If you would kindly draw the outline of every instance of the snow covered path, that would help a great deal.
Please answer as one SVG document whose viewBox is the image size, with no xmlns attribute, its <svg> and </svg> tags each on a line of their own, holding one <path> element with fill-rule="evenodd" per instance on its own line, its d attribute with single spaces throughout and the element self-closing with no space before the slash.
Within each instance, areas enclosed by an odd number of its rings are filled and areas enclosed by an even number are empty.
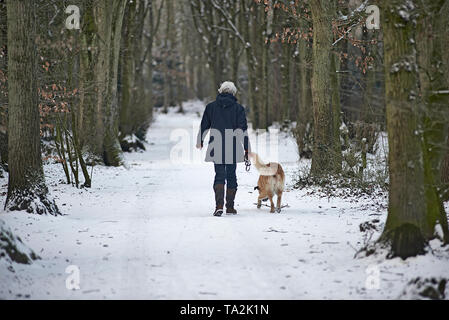
<svg viewBox="0 0 449 320">
<path fill-rule="evenodd" d="M 449 276 L 448 248 L 439 248 L 438 242 L 433 243 L 434 254 L 402 261 L 398 259 L 386 261 L 378 257 L 354 259 L 355 250 L 362 246 L 364 234 L 359 231 L 359 223 L 378 218 L 382 225 L 387 211 L 374 200 L 358 199 L 320 198 L 305 191 L 291 190 L 298 167 L 295 142 L 292 137 L 282 136 L 279 143 L 279 159 L 287 174 L 287 188 L 282 201 L 291 205 L 279 214 L 270 214 L 268 208 L 256 209 L 254 204 L 257 194 L 253 190 L 259 176 L 253 167 L 248 174 L 240 164 L 238 170 L 237 215 L 218 218 L 211 215 L 214 205 L 212 185 L 214 167 L 198 160 L 188 164 L 177 164 L 170 161 L 170 153 L 178 141 L 169 139 L 172 134 L 187 132 L 192 145 L 203 104 L 187 103 L 188 115 L 158 114 L 148 134 L 147 151 L 125 155 L 127 168 L 94 167 L 93 188 L 80 190 L 60 183 L 63 176 L 60 166 L 55 164 L 46 165 L 47 182 L 65 216 L 60 217 L 36 216 L 23 213 L 0 213 L 0 217 L 42 258 L 30 266 L 13 264 L 13 272 L 0 263 L 0 298 L 66 299 L 341 299 L 397 298 L 409 280 L 417 276 Z M 80 290 L 66 289 L 66 268 L 72 264 L 80 269 Z M 379 270 L 379 287 L 365 286 L 369 275 L 375 276 Z M 7 179 L 1 179 L 1 192 L 6 191 Z M 191 157 L 204 158 L 191 148 Z"/>
</svg>

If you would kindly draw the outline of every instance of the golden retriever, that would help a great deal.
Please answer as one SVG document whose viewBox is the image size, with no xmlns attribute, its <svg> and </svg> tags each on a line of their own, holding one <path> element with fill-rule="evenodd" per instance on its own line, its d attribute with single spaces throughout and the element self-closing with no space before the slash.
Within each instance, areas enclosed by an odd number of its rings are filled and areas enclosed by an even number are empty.
<svg viewBox="0 0 449 320">
<path fill-rule="evenodd" d="M 260 175 L 258 181 L 258 185 L 255 189 L 259 189 L 259 194 L 257 204 L 257 208 L 261 208 L 262 204 L 262 200 L 270 199 L 271 207 L 270 213 L 274 213 L 276 210 L 279 214 L 281 210 L 281 204 L 282 194 L 284 190 L 285 179 L 285 175 L 282 167 L 279 163 L 273 162 L 266 164 L 262 162 L 259 156 L 255 153 L 250 153 L 249 156 L 254 162 L 255 167 L 259 171 Z M 277 197 L 277 205 L 275 210 L 273 199 L 274 195 L 278 196 Z"/>
</svg>

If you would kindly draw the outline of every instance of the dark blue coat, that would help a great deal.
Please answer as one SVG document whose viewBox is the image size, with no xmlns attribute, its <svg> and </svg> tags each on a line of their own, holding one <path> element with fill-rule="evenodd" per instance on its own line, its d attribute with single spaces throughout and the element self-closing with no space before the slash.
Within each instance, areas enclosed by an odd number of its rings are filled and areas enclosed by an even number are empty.
<svg viewBox="0 0 449 320">
<path fill-rule="evenodd" d="M 244 157 L 245 151 L 250 151 L 250 145 L 247 130 L 248 129 L 245 109 L 238 103 L 236 98 L 231 94 L 226 93 L 218 95 L 215 101 L 207 105 L 202 118 L 200 130 L 199 130 L 197 143 L 203 145 L 205 137 L 208 131 L 210 132 L 210 137 L 205 161 L 209 162 L 213 162 L 217 164 L 233 164 L 244 161 Z"/>
</svg>

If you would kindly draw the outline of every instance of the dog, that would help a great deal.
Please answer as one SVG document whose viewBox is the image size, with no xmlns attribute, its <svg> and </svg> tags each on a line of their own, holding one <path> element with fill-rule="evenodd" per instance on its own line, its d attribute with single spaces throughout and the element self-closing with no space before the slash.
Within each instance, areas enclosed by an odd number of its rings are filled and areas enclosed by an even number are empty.
<svg viewBox="0 0 449 320">
<path fill-rule="evenodd" d="M 279 163 L 273 162 L 266 164 L 262 162 L 259 156 L 255 153 L 250 153 L 249 156 L 254 162 L 255 167 L 259 171 L 260 175 L 258 181 L 258 186 L 254 188 L 259 190 L 259 194 L 257 204 L 257 208 L 261 208 L 262 204 L 261 202 L 269 199 L 271 204 L 271 208 L 270 212 L 273 213 L 277 210 L 278 214 L 281 210 L 281 206 L 282 194 L 284 190 L 285 180 L 285 175 L 282 167 Z M 277 205 L 275 210 L 273 199 L 274 195 L 278 196 L 277 197 Z"/>
</svg>

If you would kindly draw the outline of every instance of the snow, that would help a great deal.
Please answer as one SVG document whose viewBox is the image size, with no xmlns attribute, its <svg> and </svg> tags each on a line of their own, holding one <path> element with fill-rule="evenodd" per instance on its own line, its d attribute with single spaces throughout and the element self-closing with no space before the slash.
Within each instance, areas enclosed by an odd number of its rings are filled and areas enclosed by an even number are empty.
<svg viewBox="0 0 449 320">
<path fill-rule="evenodd" d="M 273 129 L 266 140 L 277 138 L 271 146 L 262 145 L 263 135 L 251 135 L 252 143 L 264 161 L 279 161 L 286 172 L 286 188 L 282 203 L 290 205 L 278 214 L 270 214 L 268 208 L 256 209 L 257 192 L 252 189 L 257 184 L 258 174 L 253 166 L 248 174 L 241 163 L 238 167 L 238 190 L 236 200 L 237 216 L 213 217 L 213 166 L 202 161 L 205 152 L 194 149 L 198 125 L 205 103 L 191 100 L 184 105 L 186 115 L 178 114 L 174 108 L 167 114 L 158 113 L 148 133 L 146 151 L 125 154 L 126 167 L 112 168 L 96 166 L 93 171 L 93 188 L 80 190 L 62 183 L 64 176 L 59 164 L 45 164 L 45 171 L 49 188 L 64 216 L 59 217 L 31 215 L 23 212 L 0 212 L 0 218 L 30 247 L 42 258 L 29 265 L 14 264 L 14 272 L 8 270 L 8 263 L 0 258 L 0 299 L 212 299 L 395 299 L 400 297 L 410 281 L 417 277 L 449 277 L 449 249 L 436 240 L 431 242 L 432 253 L 403 261 L 398 258 L 387 260 L 381 255 L 354 258 L 356 253 L 368 239 L 377 239 L 386 219 L 386 197 L 322 197 L 316 188 L 292 189 L 300 167 L 308 167 L 309 161 L 299 161 L 294 137 Z M 182 147 L 187 142 L 189 151 L 182 161 L 169 160 L 174 146 Z M 376 219 L 377 230 L 360 232 L 359 224 Z M 6 192 L 7 178 L 1 178 L 1 192 Z M 70 290 L 72 281 L 77 284 L 79 270 L 79 290 Z"/>
<path fill-rule="evenodd" d="M 410 13 L 404 10 L 399 10 L 399 14 L 403 20 L 408 21 L 409 21 L 410 15 Z"/>
<path fill-rule="evenodd" d="M 340 13 L 339 19 L 345 21 L 351 18 L 357 14 L 358 14 L 365 10 L 366 6 L 368 2 L 368 0 L 366 0 L 355 9 L 350 13 L 349 17 L 346 15 L 341 15 Z"/>
<path fill-rule="evenodd" d="M 27 264 L 32 262 L 32 260 L 38 259 L 38 256 L 29 248 L 23 243 L 20 237 L 15 236 L 9 228 L 5 225 L 4 221 L 0 221 L 0 259 L 4 259 L 6 265 L 6 263 L 10 264 L 14 261 L 18 263 Z M 12 265 L 8 270 L 13 270 Z"/>
</svg>

